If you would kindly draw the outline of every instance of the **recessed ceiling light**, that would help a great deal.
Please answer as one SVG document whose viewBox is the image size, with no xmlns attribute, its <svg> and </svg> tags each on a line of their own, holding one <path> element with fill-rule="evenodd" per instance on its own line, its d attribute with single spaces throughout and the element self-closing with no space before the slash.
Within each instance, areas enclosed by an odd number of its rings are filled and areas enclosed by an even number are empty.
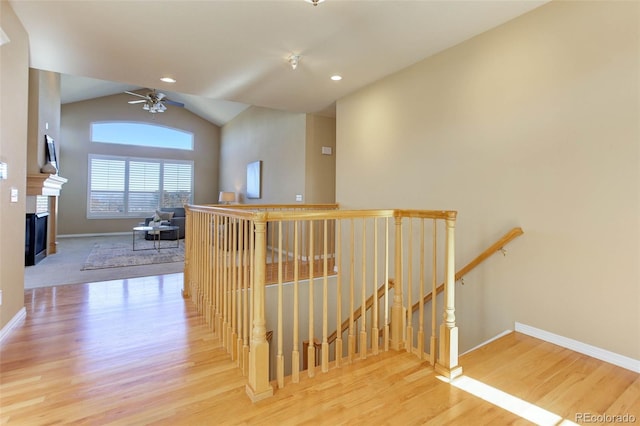
<svg viewBox="0 0 640 426">
<path fill-rule="evenodd" d="M 342 76 L 335 74 L 337 75 L 330 76 L 331 80 L 336 81 L 340 81 L 342 78 Z"/>
<path fill-rule="evenodd" d="M 162 77 L 160 80 L 167 83 L 175 83 L 176 81 L 176 80 L 170 77 Z"/>
</svg>

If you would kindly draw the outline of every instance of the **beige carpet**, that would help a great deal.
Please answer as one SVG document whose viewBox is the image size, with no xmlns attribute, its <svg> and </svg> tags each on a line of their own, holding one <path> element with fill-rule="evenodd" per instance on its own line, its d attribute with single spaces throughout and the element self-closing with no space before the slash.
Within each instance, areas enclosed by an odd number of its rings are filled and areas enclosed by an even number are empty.
<svg viewBox="0 0 640 426">
<path fill-rule="evenodd" d="M 92 250 L 96 244 L 105 245 L 118 245 L 131 248 L 132 240 L 131 234 L 124 235 L 89 237 L 58 238 L 57 254 L 48 256 L 36 265 L 25 267 L 25 289 L 70 284 L 86 283 L 167 274 L 182 273 L 184 268 L 184 262 L 180 261 L 167 263 L 141 264 L 119 267 L 112 267 L 88 270 L 82 270 Z M 145 240 L 136 240 L 136 250 L 139 242 L 145 245 Z M 176 244 L 171 241 L 163 241 L 162 243 Z M 182 249 L 185 241 L 181 240 L 180 245 Z M 154 250 L 142 251 L 151 254 Z M 165 251 L 164 247 L 161 252 Z"/>
<path fill-rule="evenodd" d="M 82 271 L 109 268 L 148 265 L 153 264 L 177 262 L 184 262 L 184 246 L 174 241 L 150 241 L 140 240 L 136 242 L 136 250 L 132 250 L 132 242 L 122 242 L 96 243 L 89 254 L 82 268 Z"/>
</svg>

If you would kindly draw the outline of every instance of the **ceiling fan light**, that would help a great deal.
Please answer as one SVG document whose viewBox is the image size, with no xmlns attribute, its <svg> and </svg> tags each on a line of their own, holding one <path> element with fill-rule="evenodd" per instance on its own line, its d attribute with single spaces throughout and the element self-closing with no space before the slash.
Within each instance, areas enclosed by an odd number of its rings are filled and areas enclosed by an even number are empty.
<svg viewBox="0 0 640 426">
<path fill-rule="evenodd" d="M 148 111 L 150 110 L 150 107 L 148 103 L 145 103 L 143 106 L 143 110 Z"/>
</svg>

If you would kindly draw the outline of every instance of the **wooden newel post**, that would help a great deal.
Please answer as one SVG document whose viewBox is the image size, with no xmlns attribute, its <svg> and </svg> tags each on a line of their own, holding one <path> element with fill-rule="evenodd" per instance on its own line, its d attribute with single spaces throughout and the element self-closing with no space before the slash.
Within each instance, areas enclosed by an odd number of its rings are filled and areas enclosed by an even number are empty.
<svg viewBox="0 0 640 426">
<path fill-rule="evenodd" d="M 191 229 L 192 217 L 192 213 L 187 205 L 185 209 L 186 214 L 185 225 L 185 237 L 184 241 L 185 247 L 185 257 L 184 268 L 183 283 L 182 294 L 183 298 L 188 298 L 192 295 L 190 293 L 191 283 L 191 272 L 190 268 L 192 259 L 192 255 L 193 233 Z"/>
<path fill-rule="evenodd" d="M 448 212 L 446 220 L 445 263 L 444 317 L 440 330 L 440 343 L 439 358 L 435 368 L 438 373 L 450 379 L 452 379 L 462 374 L 462 367 L 458 366 L 458 329 L 455 323 L 455 232 L 455 226 L 456 212 Z"/>
<path fill-rule="evenodd" d="M 395 219 L 395 282 L 393 287 L 394 293 L 393 302 L 391 310 L 391 328 L 390 345 L 393 350 L 400 350 L 403 346 L 403 330 L 404 332 L 403 319 L 404 315 L 403 308 L 403 295 L 402 291 L 403 287 L 402 276 L 402 218 L 398 216 Z"/>
<path fill-rule="evenodd" d="M 265 297 L 266 238 L 266 217 L 265 213 L 260 213 L 254 222 L 255 230 L 254 271 L 252 287 L 253 303 L 253 322 L 249 352 L 249 366 L 248 383 L 246 387 L 246 392 L 253 402 L 267 398 L 273 395 L 273 389 L 269 382 L 269 344 L 266 338 Z"/>
</svg>

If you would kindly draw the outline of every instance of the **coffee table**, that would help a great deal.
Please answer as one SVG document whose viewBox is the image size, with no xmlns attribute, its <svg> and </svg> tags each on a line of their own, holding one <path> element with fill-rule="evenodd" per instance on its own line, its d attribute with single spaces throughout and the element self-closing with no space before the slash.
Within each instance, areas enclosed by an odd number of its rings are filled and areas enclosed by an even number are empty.
<svg viewBox="0 0 640 426">
<path fill-rule="evenodd" d="M 133 227 L 132 232 L 133 251 L 154 249 L 160 251 L 161 248 L 178 248 L 180 242 L 178 236 L 179 226 L 163 225 L 159 226 L 139 226 Z M 137 249 L 135 248 L 136 232 L 149 232 L 153 237 L 153 247 L 149 248 Z M 176 244 L 174 247 L 173 245 L 161 247 L 160 243 L 162 240 L 160 237 L 162 232 L 167 232 L 170 231 L 174 231 Z"/>
</svg>

